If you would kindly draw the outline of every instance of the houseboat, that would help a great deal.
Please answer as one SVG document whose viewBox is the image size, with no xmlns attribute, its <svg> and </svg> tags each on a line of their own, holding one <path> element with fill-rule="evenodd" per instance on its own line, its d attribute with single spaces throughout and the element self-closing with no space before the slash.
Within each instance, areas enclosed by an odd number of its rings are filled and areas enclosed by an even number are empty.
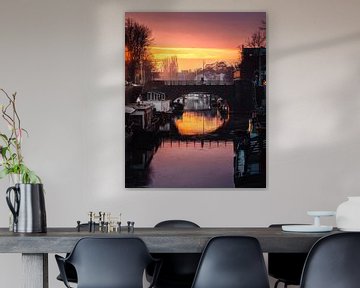
<svg viewBox="0 0 360 288">
<path fill-rule="evenodd" d="M 154 105 L 155 111 L 158 113 L 170 113 L 171 111 L 171 102 L 170 100 L 166 100 L 166 96 L 165 93 L 161 92 L 148 91 L 143 97 L 146 97 L 144 101 L 143 100 L 143 104 L 150 104 Z"/>
<path fill-rule="evenodd" d="M 134 103 L 126 105 L 125 116 L 125 127 L 130 127 L 136 137 L 140 135 L 144 136 L 153 134 L 157 133 L 159 126 L 159 119 L 154 115 L 155 109 L 154 105 L 147 103 L 140 102 L 138 103 Z"/>
</svg>

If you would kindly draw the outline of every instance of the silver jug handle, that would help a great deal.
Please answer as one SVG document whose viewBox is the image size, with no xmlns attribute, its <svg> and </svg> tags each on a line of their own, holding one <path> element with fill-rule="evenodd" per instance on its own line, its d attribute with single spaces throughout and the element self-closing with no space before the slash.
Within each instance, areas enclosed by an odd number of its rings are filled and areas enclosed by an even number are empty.
<svg viewBox="0 0 360 288">
<path fill-rule="evenodd" d="M 20 191 L 14 186 L 10 187 L 9 187 L 6 192 L 6 200 L 10 210 L 12 213 L 14 217 L 14 223 L 16 224 L 18 221 L 19 212 L 20 198 Z M 14 191 L 14 205 L 11 201 L 11 191 Z"/>
</svg>

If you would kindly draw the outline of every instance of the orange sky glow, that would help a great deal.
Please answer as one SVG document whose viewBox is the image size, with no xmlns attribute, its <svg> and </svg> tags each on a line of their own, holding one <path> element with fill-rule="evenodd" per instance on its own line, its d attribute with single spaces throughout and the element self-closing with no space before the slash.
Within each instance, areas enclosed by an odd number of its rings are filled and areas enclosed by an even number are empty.
<svg viewBox="0 0 360 288">
<path fill-rule="evenodd" d="M 133 19 L 139 23 L 148 27 L 152 32 L 152 44 L 149 50 L 152 54 L 154 59 L 158 61 L 165 58 L 177 55 L 179 70 L 193 70 L 197 68 L 202 68 L 203 63 L 208 64 L 218 61 L 224 61 L 229 64 L 233 65 L 239 61 L 239 51 L 238 47 L 246 43 L 246 41 L 261 25 L 262 21 L 266 21 L 266 13 L 262 12 L 131 12 L 124 15 Z"/>
<path fill-rule="evenodd" d="M 179 70 L 195 70 L 195 69 L 203 66 L 203 64 L 212 63 L 220 60 L 225 61 L 229 64 L 234 64 L 238 61 L 239 53 L 239 49 L 232 49 L 202 48 L 198 48 L 164 47 L 155 47 L 150 47 L 150 51 L 153 55 L 155 61 L 160 61 L 163 59 L 176 55 L 178 60 Z"/>
</svg>

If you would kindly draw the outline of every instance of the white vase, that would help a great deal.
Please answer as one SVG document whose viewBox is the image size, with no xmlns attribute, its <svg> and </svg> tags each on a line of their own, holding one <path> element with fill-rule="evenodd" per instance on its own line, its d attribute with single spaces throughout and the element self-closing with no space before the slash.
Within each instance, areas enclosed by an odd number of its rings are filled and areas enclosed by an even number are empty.
<svg viewBox="0 0 360 288">
<path fill-rule="evenodd" d="M 360 196 L 355 196 L 353 197 L 348 197 L 348 200 L 340 204 L 337 209 L 336 214 L 336 223 L 338 228 L 343 231 L 360 231 Z"/>
</svg>

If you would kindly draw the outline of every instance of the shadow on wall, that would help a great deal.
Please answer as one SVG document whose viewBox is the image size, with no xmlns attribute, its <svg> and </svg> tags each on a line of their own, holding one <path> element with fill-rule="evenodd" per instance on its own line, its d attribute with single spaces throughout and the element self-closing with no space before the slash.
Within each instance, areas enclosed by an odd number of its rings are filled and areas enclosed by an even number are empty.
<svg viewBox="0 0 360 288">
<path fill-rule="evenodd" d="M 272 60 L 275 61 L 282 58 L 293 56 L 297 54 L 301 54 L 312 51 L 322 49 L 327 49 L 336 46 L 347 45 L 353 42 L 360 41 L 360 32 L 350 34 L 340 37 L 334 38 L 321 41 L 315 43 L 313 42 L 303 45 L 298 45 L 293 47 L 282 49 L 277 50 L 272 52 Z"/>
<path fill-rule="evenodd" d="M 359 185 L 357 179 L 360 172 L 358 147 L 360 142 L 360 116 L 358 112 L 360 108 L 359 86 L 360 62 L 358 55 L 360 47 L 360 31 L 332 39 L 296 46 L 290 48 L 274 50 L 270 53 L 270 67 L 269 88 L 274 90 L 269 92 L 269 115 L 271 115 L 269 145 L 277 161 L 270 162 L 270 178 L 269 188 L 273 190 L 275 186 L 280 189 L 289 188 L 288 199 L 283 198 L 286 203 L 294 203 L 293 195 L 299 195 L 298 209 L 305 207 L 312 209 L 335 209 L 334 203 L 341 203 L 345 197 L 359 190 Z M 313 203 L 321 203 L 322 207 L 312 207 Z M 296 209 L 293 204 L 286 209 Z"/>
</svg>

